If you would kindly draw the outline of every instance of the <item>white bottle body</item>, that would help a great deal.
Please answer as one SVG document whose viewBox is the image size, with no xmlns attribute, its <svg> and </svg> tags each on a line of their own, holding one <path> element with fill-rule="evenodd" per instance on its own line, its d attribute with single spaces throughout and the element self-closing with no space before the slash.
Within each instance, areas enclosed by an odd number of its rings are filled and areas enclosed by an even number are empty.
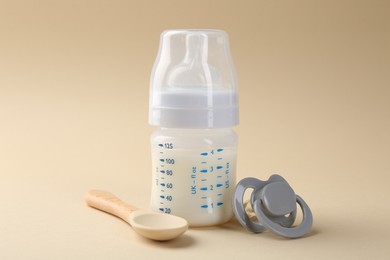
<svg viewBox="0 0 390 260">
<path fill-rule="evenodd" d="M 176 215 L 185 218 L 191 226 L 208 226 L 221 224 L 230 220 L 233 215 L 231 199 L 236 182 L 237 136 L 230 128 L 216 129 L 179 129 L 161 128 L 153 133 L 151 137 L 153 174 L 152 183 L 151 206 L 154 211 Z"/>
</svg>

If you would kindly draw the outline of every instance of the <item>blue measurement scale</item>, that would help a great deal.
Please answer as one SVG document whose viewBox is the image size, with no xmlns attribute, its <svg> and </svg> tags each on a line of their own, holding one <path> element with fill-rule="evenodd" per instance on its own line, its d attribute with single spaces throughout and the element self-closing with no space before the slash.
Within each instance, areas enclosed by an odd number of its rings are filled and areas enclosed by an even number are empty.
<svg viewBox="0 0 390 260">
<path fill-rule="evenodd" d="M 184 150 L 175 151 L 173 143 L 159 143 L 157 148 L 158 162 L 155 169 L 155 183 L 156 187 L 159 191 L 159 211 L 163 213 L 174 214 L 179 213 L 181 205 L 176 203 L 177 199 L 176 196 L 182 196 L 174 192 L 178 189 L 184 192 L 184 196 L 187 195 L 188 200 L 185 204 L 192 204 L 191 207 L 196 207 L 205 212 L 213 212 L 224 206 L 225 190 L 230 188 L 230 177 L 231 169 L 230 162 L 224 158 L 224 148 L 211 149 L 207 151 L 201 150 L 194 152 L 193 150 L 189 151 L 182 151 Z M 181 156 L 187 152 L 192 153 L 187 156 Z"/>
</svg>

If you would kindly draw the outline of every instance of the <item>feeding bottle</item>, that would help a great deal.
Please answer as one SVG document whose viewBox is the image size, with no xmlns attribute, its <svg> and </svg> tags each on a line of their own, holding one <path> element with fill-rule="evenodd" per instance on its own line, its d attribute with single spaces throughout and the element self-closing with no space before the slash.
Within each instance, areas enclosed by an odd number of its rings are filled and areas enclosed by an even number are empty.
<svg viewBox="0 0 390 260">
<path fill-rule="evenodd" d="M 152 159 L 152 183 L 151 206 L 154 211 L 176 215 L 185 218 L 191 226 L 206 226 L 222 224 L 230 220 L 233 215 L 231 199 L 235 186 L 237 147 L 237 136 L 231 128 L 238 124 L 238 99 L 236 75 L 230 52 L 227 33 L 220 30 L 168 30 L 161 34 L 159 50 L 151 76 L 149 110 L 149 123 L 159 128 L 151 135 Z"/>
</svg>

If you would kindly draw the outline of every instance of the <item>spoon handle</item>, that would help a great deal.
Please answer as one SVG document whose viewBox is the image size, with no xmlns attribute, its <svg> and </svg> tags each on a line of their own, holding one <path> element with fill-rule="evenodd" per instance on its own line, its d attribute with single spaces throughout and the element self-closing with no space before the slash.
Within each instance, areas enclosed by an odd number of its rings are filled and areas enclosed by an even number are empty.
<svg viewBox="0 0 390 260">
<path fill-rule="evenodd" d="M 98 209 L 111 214 L 118 217 L 127 222 L 128 222 L 130 213 L 139 209 L 135 207 L 130 205 L 129 205 L 122 201 L 111 193 L 106 191 L 100 190 L 89 190 L 85 196 L 85 200 L 87 204 L 91 207 Z"/>
</svg>

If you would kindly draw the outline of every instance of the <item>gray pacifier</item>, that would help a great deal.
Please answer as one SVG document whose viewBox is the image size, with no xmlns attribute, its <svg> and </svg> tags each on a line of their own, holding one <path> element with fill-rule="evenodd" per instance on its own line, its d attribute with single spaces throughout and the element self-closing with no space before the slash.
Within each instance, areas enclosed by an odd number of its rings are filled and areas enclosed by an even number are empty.
<svg viewBox="0 0 390 260">
<path fill-rule="evenodd" d="M 233 210 L 239 222 L 248 230 L 252 232 L 259 233 L 268 230 L 279 235 L 289 238 L 295 238 L 300 237 L 309 232 L 312 226 L 313 220 L 312 214 L 308 206 L 293 190 L 284 178 L 278 175 L 272 175 L 268 181 L 262 181 L 255 178 L 245 178 L 238 183 L 235 190 L 233 198 Z M 247 189 L 253 189 L 250 199 L 251 205 L 257 217 L 258 221 L 253 221 L 248 215 L 245 209 L 244 202 L 244 194 Z M 297 226 L 291 227 L 296 219 L 297 207 L 297 202 L 301 209 L 303 214 L 302 222 Z"/>
</svg>

